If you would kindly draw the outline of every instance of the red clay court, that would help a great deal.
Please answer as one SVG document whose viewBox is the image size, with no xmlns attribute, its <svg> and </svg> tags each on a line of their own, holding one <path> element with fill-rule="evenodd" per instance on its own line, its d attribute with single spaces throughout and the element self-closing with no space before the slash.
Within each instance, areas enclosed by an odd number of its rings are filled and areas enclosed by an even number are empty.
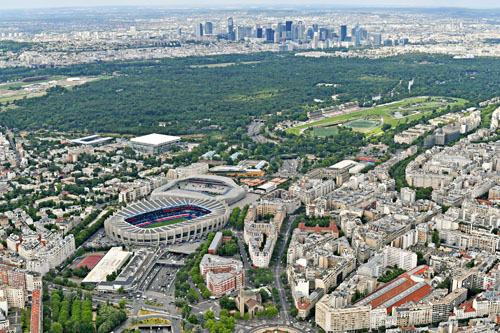
<svg viewBox="0 0 500 333">
<path fill-rule="evenodd" d="M 86 257 L 81 261 L 78 263 L 76 267 L 79 267 L 86 266 L 90 269 L 93 269 L 102 258 L 104 256 L 96 254 L 93 254 Z"/>
</svg>

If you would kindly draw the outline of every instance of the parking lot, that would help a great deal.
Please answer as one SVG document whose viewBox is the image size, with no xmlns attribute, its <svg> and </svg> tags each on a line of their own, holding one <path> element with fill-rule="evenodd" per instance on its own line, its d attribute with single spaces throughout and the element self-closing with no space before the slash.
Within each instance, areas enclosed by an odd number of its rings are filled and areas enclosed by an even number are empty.
<svg viewBox="0 0 500 333">
<path fill-rule="evenodd" d="M 85 242 L 85 246 L 90 247 L 97 247 L 113 245 L 119 245 L 117 242 L 111 239 L 106 235 L 105 230 L 104 228 L 101 228 Z"/>
<path fill-rule="evenodd" d="M 260 200 L 260 196 L 259 194 L 251 193 L 247 193 L 246 197 L 239 201 L 229 206 L 230 210 L 235 209 L 233 208 L 238 207 L 243 208 L 245 205 L 250 204 L 248 205 L 255 203 L 259 198 Z"/>
<path fill-rule="evenodd" d="M 280 168 L 280 173 L 285 174 L 295 175 L 299 166 L 299 159 L 283 159 L 283 163 L 281 169 Z"/>
</svg>

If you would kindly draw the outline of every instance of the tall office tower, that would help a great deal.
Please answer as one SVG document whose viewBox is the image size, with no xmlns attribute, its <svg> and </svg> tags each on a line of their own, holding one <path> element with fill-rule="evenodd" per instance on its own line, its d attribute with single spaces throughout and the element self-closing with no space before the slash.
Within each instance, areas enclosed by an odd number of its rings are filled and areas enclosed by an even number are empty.
<svg viewBox="0 0 500 333">
<path fill-rule="evenodd" d="M 354 36 L 356 33 L 358 29 L 359 31 L 360 26 L 359 28 L 359 24 L 356 24 L 354 28 L 351 29 L 351 36 Z"/>
<path fill-rule="evenodd" d="M 340 38 L 341 41 L 345 41 L 347 34 L 347 26 L 345 25 L 341 25 Z"/>
<path fill-rule="evenodd" d="M 213 33 L 213 26 L 212 22 L 205 22 L 204 33 L 206 35 L 212 35 Z"/>
<path fill-rule="evenodd" d="M 177 32 L 179 37 L 183 36 L 182 35 L 182 29 L 180 28 L 178 28 Z"/>
<path fill-rule="evenodd" d="M 362 38 L 363 39 L 367 39 L 368 37 L 368 31 L 365 29 L 361 28 L 360 30 L 360 34 Z"/>
<path fill-rule="evenodd" d="M 313 32 L 318 32 L 319 31 L 319 27 L 318 24 L 313 24 L 312 26 Z"/>
<path fill-rule="evenodd" d="M 298 29 L 298 40 L 301 41 L 305 41 L 306 39 L 306 29 L 305 25 L 300 22 L 297 29 Z"/>
<path fill-rule="evenodd" d="M 296 24 L 292 24 L 291 37 L 290 35 L 291 40 L 295 41 L 298 40 L 298 25 Z"/>
<path fill-rule="evenodd" d="M 249 26 L 245 27 L 245 36 L 248 37 L 252 37 L 256 35 L 254 34 L 253 33 L 253 28 Z"/>
<path fill-rule="evenodd" d="M 251 27 L 243 27 L 239 26 L 234 29 L 235 39 L 237 41 L 242 40 L 246 37 L 250 36 L 251 34 Z"/>
<path fill-rule="evenodd" d="M 361 41 L 363 38 L 363 30 L 364 29 L 360 28 L 359 24 L 355 24 L 357 25 L 352 29 L 352 39 L 356 47 L 357 46 L 361 46 Z"/>
<path fill-rule="evenodd" d="M 260 28 L 256 28 L 256 37 L 258 38 L 262 38 L 263 36 L 263 29 L 259 27 Z"/>
<path fill-rule="evenodd" d="M 235 40 L 235 36 L 234 27 L 233 18 L 231 17 L 229 17 L 227 21 L 228 23 L 228 27 L 227 25 L 228 30 L 227 32 L 228 40 Z"/>
<path fill-rule="evenodd" d="M 327 30 L 329 29 L 324 28 L 320 28 L 319 33 L 319 39 L 323 41 L 327 39 L 329 31 Z"/>
<path fill-rule="evenodd" d="M 313 49 L 317 49 L 319 46 L 319 32 L 313 32 L 314 34 L 312 42 L 312 47 Z"/>
<path fill-rule="evenodd" d="M 281 38 L 286 36 L 285 25 L 284 27 L 283 23 L 278 23 L 276 28 L 276 32 L 277 32 L 280 38 Z M 280 40 L 278 39 L 279 40 L 274 40 L 277 42 Z"/>
<path fill-rule="evenodd" d="M 203 24 L 201 23 L 196 23 L 195 28 L 195 35 L 198 37 L 202 37 L 203 35 Z"/>
<path fill-rule="evenodd" d="M 314 28 L 309 27 L 307 30 L 306 34 L 307 38 L 312 40 L 314 36 L 314 32 L 315 33 L 313 29 Z"/>
<path fill-rule="evenodd" d="M 267 28 L 265 31 L 266 41 L 269 42 L 274 42 L 274 30 L 270 28 Z"/>
<path fill-rule="evenodd" d="M 381 45 L 382 41 L 382 37 L 381 34 L 374 34 L 372 35 L 373 39 L 373 44 L 376 45 Z"/>
<path fill-rule="evenodd" d="M 292 21 L 286 21 L 285 24 L 285 37 L 288 41 L 289 40 L 292 38 Z"/>
</svg>

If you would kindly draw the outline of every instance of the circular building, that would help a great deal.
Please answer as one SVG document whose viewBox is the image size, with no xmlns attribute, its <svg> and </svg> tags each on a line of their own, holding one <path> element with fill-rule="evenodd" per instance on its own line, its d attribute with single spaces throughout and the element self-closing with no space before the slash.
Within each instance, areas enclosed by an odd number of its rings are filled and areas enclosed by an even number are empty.
<svg viewBox="0 0 500 333">
<path fill-rule="evenodd" d="M 223 201 L 229 205 L 230 205 L 242 199 L 246 196 L 245 190 L 238 185 L 230 178 L 212 175 L 197 175 L 180 179 L 172 180 L 152 192 L 151 199 L 156 200 L 177 197 L 187 197 L 201 199 L 215 199 Z"/>
<path fill-rule="evenodd" d="M 202 199 L 186 197 L 167 197 L 162 199 L 137 202 L 119 211 L 107 220 L 104 225 L 107 235 L 113 239 L 125 244 L 148 245 L 157 245 L 161 244 L 170 245 L 200 238 L 223 227 L 227 223 L 230 213 L 226 203 L 215 199 Z"/>
</svg>

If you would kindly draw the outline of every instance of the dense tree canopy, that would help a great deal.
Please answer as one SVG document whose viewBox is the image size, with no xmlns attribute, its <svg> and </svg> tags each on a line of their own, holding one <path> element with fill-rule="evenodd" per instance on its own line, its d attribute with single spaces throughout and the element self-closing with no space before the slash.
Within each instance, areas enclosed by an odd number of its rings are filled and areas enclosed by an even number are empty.
<svg viewBox="0 0 500 333">
<path fill-rule="evenodd" d="M 252 55 L 228 55 L 202 58 L 194 57 L 178 59 L 81 65 L 35 72 L 21 69 L 8 71 L 0 79 L 37 74 L 63 74 L 78 75 L 119 73 L 111 79 L 97 81 L 76 87 L 70 91 L 60 87 L 53 88 L 46 96 L 16 101 L 19 107 L 1 114 L 0 120 L 13 127 L 24 129 L 34 129 L 43 128 L 94 132 L 147 133 L 152 131 L 173 134 L 197 133 L 212 130 L 211 125 L 218 125 L 223 130 L 245 128 L 250 118 L 282 112 L 282 117 L 297 119 L 305 116 L 307 109 L 355 100 L 364 105 L 371 105 L 373 96 L 380 94 L 385 102 L 410 96 L 407 90 L 408 80 L 416 79 L 410 95 L 439 95 L 465 98 L 474 102 L 491 98 L 496 94 L 500 77 L 499 60 L 495 58 L 457 59 L 448 56 L 434 55 L 409 55 L 379 59 L 347 58 L 304 58 L 291 53 L 283 54 L 260 53 Z M 236 63 L 226 67 L 195 67 L 201 63 Z M 316 86 L 320 82 L 337 84 L 337 86 Z M 339 95 L 339 101 L 332 100 L 331 95 Z M 322 99 L 323 103 L 315 103 L 312 99 Z M 159 121 L 165 124 L 160 128 Z"/>
</svg>

